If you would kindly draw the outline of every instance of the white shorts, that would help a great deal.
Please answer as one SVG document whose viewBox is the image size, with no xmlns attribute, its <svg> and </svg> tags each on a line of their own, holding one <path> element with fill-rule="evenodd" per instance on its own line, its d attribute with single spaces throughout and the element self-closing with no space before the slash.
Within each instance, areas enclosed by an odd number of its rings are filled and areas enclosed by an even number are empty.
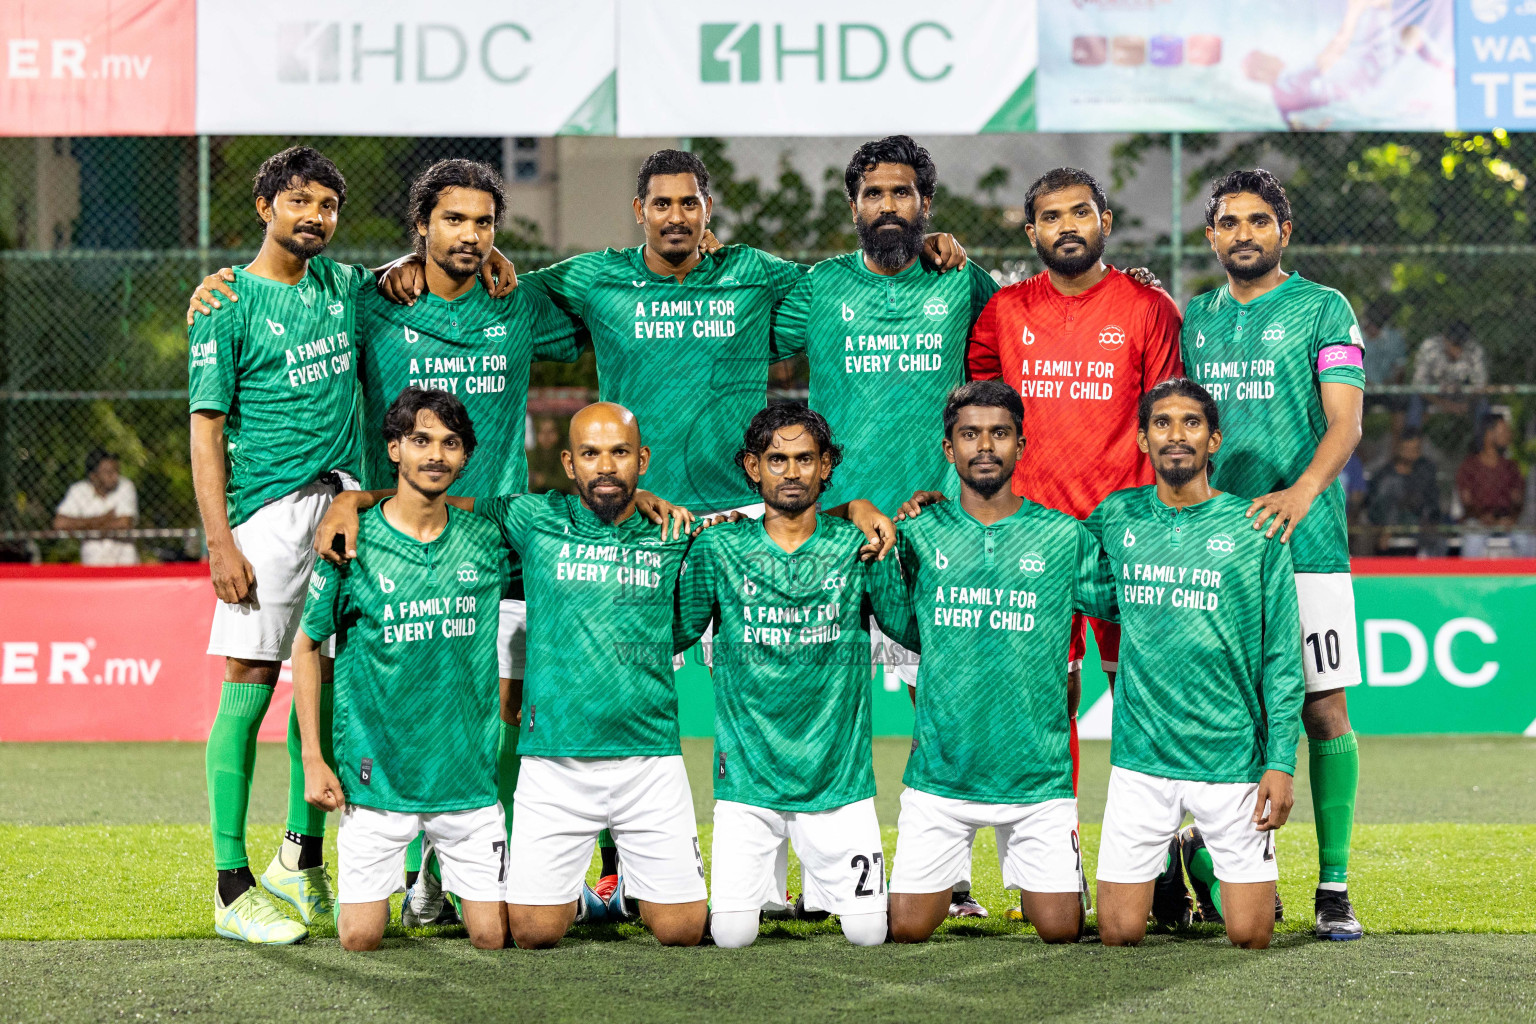
<svg viewBox="0 0 1536 1024">
<path fill-rule="evenodd" d="M 1162 873 L 1169 846 L 1188 811 L 1203 834 L 1218 880 L 1234 883 L 1254 883 L 1278 880 L 1273 831 L 1257 831 L 1252 821 L 1258 783 L 1211 783 L 1159 777 L 1112 766 L 1100 843 L 1097 877 L 1100 881 L 1135 884 L 1153 880 Z"/>
<path fill-rule="evenodd" d="M 882 632 L 875 620 L 871 616 L 869 623 L 873 663 L 881 665 L 883 670 L 883 686 L 887 692 L 896 692 L 908 687 L 916 686 L 920 656 L 897 643 Z"/>
<path fill-rule="evenodd" d="M 499 608 L 498 654 L 499 678 L 504 678 L 520 680 L 524 678 L 526 655 L 526 635 L 527 613 L 526 601 L 515 599 L 502 599 Z"/>
<path fill-rule="evenodd" d="M 950 890 L 958 882 L 969 878 L 972 842 L 979 828 L 994 827 L 999 861 L 1005 889 L 1045 893 L 1078 892 L 1082 887 L 1081 856 L 1076 800 L 1067 797 L 1032 803 L 991 803 L 951 798 L 908 788 L 902 794 L 891 890 L 900 893 L 933 893 Z"/>
<path fill-rule="evenodd" d="M 367 903 L 385 899 L 399 890 L 405 869 L 407 847 L 424 829 L 438 855 L 444 889 L 467 901 L 501 902 L 507 871 L 507 847 L 503 810 L 499 802 L 482 808 L 441 813 L 412 813 L 375 809 L 349 803 L 343 810 L 338 831 L 338 903 Z"/>
<path fill-rule="evenodd" d="M 1302 638 L 1302 649 L 1306 693 L 1322 692 L 1360 684 L 1362 680 L 1357 638 L 1355 605 L 1350 573 L 1295 573 Z"/>
<path fill-rule="evenodd" d="M 712 909 L 719 912 L 753 911 L 784 904 L 787 881 L 787 856 L 782 854 L 787 840 L 801 860 L 805 907 L 840 915 L 885 913 L 888 902 L 884 859 L 873 797 L 819 812 L 783 812 L 732 801 L 715 802 L 711 868 Z"/>
<path fill-rule="evenodd" d="M 610 758 L 523 757 L 514 800 L 507 902 L 522 905 L 563 905 L 579 898 L 598 833 L 610 829 L 622 864 L 626 895 L 652 903 L 675 904 L 705 900 L 707 895 L 692 798 L 681 755 Z"/>
<path fill-rule="evenodd" d="M 293 640 L 299 627 L 315 556 L 312 545 L 315 531 L 338 490 L 334 486 L 317 480 L 286 496 L 266 504 L 232 531 L 237 546 L 251 565 L 255 578 L 254 594 L 244 604 L 232 605 L 217 600 L 207 654 L 256 661 L 285 661 L 291 656 Z M 359 483 L 346 474 L 338 472 L 342 489 L 356 490 Z M 328 656 L 334 652 L 334 640 L 327 640 L 325 651 Z"/>
</svg>

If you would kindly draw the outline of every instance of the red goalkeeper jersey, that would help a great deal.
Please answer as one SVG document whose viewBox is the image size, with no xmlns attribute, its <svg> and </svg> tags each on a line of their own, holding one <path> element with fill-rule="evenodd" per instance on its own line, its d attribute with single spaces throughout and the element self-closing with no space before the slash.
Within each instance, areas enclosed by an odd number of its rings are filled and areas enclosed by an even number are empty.
<svg viewBox="0 0 1536 1024">
<path fill-rule="evenodd" d="M 1002 379 L 1019 391 L 1023 400 L 1026 447 L 1014 470 L 1013 487 L 1016 494 L 1079 518 L 1086 518 L 1110 492 L 1154 482 L 1149 460 L 1136 446 L 1137 404 L 1142 394 L 1160 381 L 1182 373 L 1179 342 L 1182 317 L 1166 291 L 1142 286 L 1112 266 L 1104 279 L 1080 295 L 1068 297 L 1055 290 L 1046 271 L 998 291 L 987 304 L 971 331 L 966 364 L 970 379 Z"/>
</svg>

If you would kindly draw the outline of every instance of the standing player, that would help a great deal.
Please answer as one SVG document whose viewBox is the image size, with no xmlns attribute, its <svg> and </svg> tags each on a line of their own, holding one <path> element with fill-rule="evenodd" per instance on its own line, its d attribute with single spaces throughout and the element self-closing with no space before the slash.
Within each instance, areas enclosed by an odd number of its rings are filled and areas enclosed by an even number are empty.
<svg viewBox="0 0 1536 1024">
<path fill-rule="evenodd" d="M 397 467 L 398 493 L 360 516 L 355 559 L 337 567 L 322 559 L 314 569 L 294 657 L 295 700 L 302 734 L 307 798 L 322 811 L 341 811 L 337 927 L 343 949 L 376 950 L 390 917 L 389 898 L 398 886 L 409 845 L 424 828 L 440 861 L 444 886 L 458 897 L 471 941 L 477 948 L 502 948 L 507 930 L 504 892 L 507 838 L 497 790 L 498 698 L 492 683 L 499 599 L 509 576 L 505 544 L 494 523 L 449 505 L 446 494 L 476 450 L 475 432 L 463 404 L 443 390 L 405 389 L 384 415 L 385 452 Z M 321 713 L 320 643 L 336 636 L 334 753 Z"/>
<path fill-rule="evenodd" d="M 267 893 L 292 905 L 306 923 L 330 909 L 331 895 L 322 859 L 323 812 L 304 803 L 302 763 L 295 718 L 289 722 L 290 783 L 286 839 L 256 888 L 245 849 L 245 827 L 257 733 L 299 624 L 313 553 L 310 545 L 315 526 L 338 490 L 355 484 L 358 456 L 354 302 L 371 277 L 364 268 L 339 265 L 320 255 L 330 240 L 347 193 L 344 179 L 333 163 L 309 147 L 292 147 L 269 158 L 257 173 L 252 191 L 266 234 L 256 259 L 232 272 L 248 298 L 199 320 L 190 328 L 189 379 L 192 476 L 207 539 L 212 582 L 218 598 L 208 653 L 227 659 L 221 699 L 207 746 L 207 775 L 217 882 L 213 909 L 218 934 L 253 942 L 294 942 L 308 934 L 305 926 L 284 916 Z"/>
<path fill-rule="evenodd" d="M 1057 168 L 1036 179 L 1025 195 L 1026 232 L 1046 270 L 998 292 L 973 328 L 967 359 L 972 379 L 1003 379 L 1021 393 L 1032 441 L 1015 466 L 1014 493 L 1082 519 L 1111 491 L 1152 482 L 1151 469 L 1133 441 L 1138 398 L 1155 383 L 1181 372 L 1178 343 L 1180 318 L 1173 300 L 1159 288 L 1145 286 L 1102 260 L 1113 219 L 1103 188 L 1090 174 L 1076 168 Z M 1085 622 L 1077 621 L 1068 658 L 1075 766 L 1076 762 L 1076 717 L 1081 684 L 1080 667 L 1087 648 Z M 1096 619 L 1093 626 L 1103 665 L 1113 684 L 1117 664 L 1118 628 Z"/>
<path fill-rule="evenodd" d="M 492 298 L 478 278 L 492 251 L 495 230 L 505 206 L 502 179 L 491 166 L 456 158 L 433 164 L 410 185 L 409 217 L 417 254 L 423 257 L 426 293 L 412 305 L 395 304 L 371 289 L 364 289 L 359 309 L 359 363 L 365 428 L 373 435 L 393 397 L 409 386 L 447 390 L 462 401 L 477 426 L 481 455 L 451 484 L 450 493 L 458 495 L 520 494 L 529 488 L 524 438 L 530 364 L 539 359 L 574 361 L 579 353 L 576 324 L 534 289 L 517 289 L 504 298 Z M 498 651 L 505 728 L 500 760 L 501 800 L 510 808 L 517 778 L 516 729 L 512 717 L 519 705 L 524 663 L 526 610 L 520 578 L 515 578 L 501 606 Z M 452 919 L 452 909 L 443 904 L 437 877 L 429 870 L 402 905 L 402 920 L 409 925 Z M 382 445 L 365 445 L 362 458 L 363 486 L 368 489 L 392 487 L 395 470 Z M 421 851 L 415 845 L 407 861 L 408 877 L 422 867 Z"/>
<path fill-rule="evenodd" d="M 1251 500 L 1252 527 L 1278 537 L 1292 549 L 1300 611 L 1300 639 L 1307 694 L 1301 712 L 1309 747 L 1309 770 L 1319 850 L 1319 884 L 1315 896 L 1315 929 L 1320 938 L 1348 941 L 1364 934 L 1347 894 L 1347 870 L 1359 768 L 1357 740 L 1350 726 L 1344 688 L 1361 683 L 1343 487 L 1337 476 L 1360 440 L 1364 380 L 1362 336 L 1348 301 L 1338 292 L 1283 270 L 1279 264 L 1292 233 L 1291 208 L 1283 187 L 1269 171 L 1235 171 L 1215 184 L 1208 202 L 1206 236 L 1227 274 L 1227 284 L 1190 301 L 1183 333 L 1183 357 L 1192 377 L 1207 386 L 1221 405 L 1226 428 L 1223 456 L 1216 464 L 1212 485 Z"/>
<path fill-rule="evenodd" d="M 1188 379 L 1176 378 L 1155 386 L 1140 401 L 1137 441 L 1155 468 L 1156 486 L 1121 490 L 1107 497 L 1086 523 L 1104 547 L 1104 573 L 1114 587 L 1123 636 L 1111 753 L 1112 768 L 1097 865 L 1100 935 L 1105 945 L 1134 945 L 1142 940 L 1167 851 L 1186 812 L 1195 817 L 1185 860 L 1198 884 L 1208 885 L 1234 945 L 1266 949 L 1273 933 L 1277 874 L 1273 833 L 1289 816 L 1303 681 L 1293 645 L 1298 619 L 1290 548 L 1248 528 L 1249 501 L 1212 488 L 1206 471 L 1213 456 L 1228 457 L 1212 395 Z"/>
<path fill-rule="evenodd" d="M 867 623 L 872 613 L 898 632 L 909 618 L 896 559 L 861 562 L 864 533 L 844 519 L 818 511 L 818 503 L 843 455 L 822 415 L 801 406 L 772 404 L 753 417 L 735 461 L 765 504 L 764 516 L 715 526 L 701 534 L 690 550 L 679 587 L 678 648 L 687 649 L 713 624 L 712 664 L 715 701 L 714 819 L 711 933 L 717 945 L 737 949 L 756 940 L 762 907 L 779 903 L 785 893 L 786 841 L 803 863 L 804 909 L 838 914 L 844 935 L 855 945 L 879 945 L 887 935 L 885 867 L 874 803 Z"/>
<path fill-rule="evenodd" d="M 955 274 L 923 261 L 924 237 L 939 174 L 927 150 L 900 134 L 861 145 L 845 168 L 845 191 L 861 250 L 814 264 L 774 314 L 775 357 L 808 355 L 811 407 L 838 424 L 845 447 L 859 454 L 828 487 L 826 502 L 834 505 L 848 496 L 862 496 L 890 515 L 916 490 L 956 493 L 953 477 L 941 446 L 932 443 L 935 424 L 911 411 L 942 409 L 945 394 L 965 379 L 964 340 L 997 286 L 988 273 L 971 261 Z M 877 661 L 883 663 L 887 690 L 915 684 L 918 657 L 882 635 L 876 623 L 870 631 Z M 955 916 L 986 916 L 986 909 L 971 897 L 968 878 L 958 883 L 952 908 Z"/>
<path fill-rule="evenodd" d="M 1075 609 L 1102 611 L 1104 587 L 1095 588 L 1099 547 L 1079 521 L 1014 494 L 1008 485 L 1024 445 L 1022 401 L 1016 391 L 999 381 L 973 381 L 952 390 L 943 408 L 944 452 L 960 476 L 960 496 L 898 526 L 898 552 L 916 615 L 915 630 L 921 645 L 914 748 L 905 773 L 891 896 L 891 930 L 897 942 L 925 941 L 945 916 L 954 882 L 968 874 L 974 834 L 982 827 L 994 827 L 1004 886 L 1020 891 L 1024 911 L 1045 942 L 1075 942 L 1082 932 L 1081 861 L 1065 681 L 1059 673 L 1060 653 L 1070 636 Z"/>
</svg>

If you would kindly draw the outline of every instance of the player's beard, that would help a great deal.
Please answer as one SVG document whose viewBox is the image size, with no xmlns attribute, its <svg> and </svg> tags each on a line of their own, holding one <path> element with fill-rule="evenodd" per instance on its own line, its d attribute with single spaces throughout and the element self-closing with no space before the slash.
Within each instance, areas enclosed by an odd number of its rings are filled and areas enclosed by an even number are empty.
<svg viewBox="0 0 1536 1024">
<path fill-rule="evenodd" d="M 1277 248 L 1273 250 L 1259 249 L 1261 256 L 1251 264 L 1239 264 L 1232 258 L 1234 250 L 1229 250 L 1224 254 L 1218 254 L 1224 269 L 1234 278 L 1244 281 L 1256 280 L 1271 272 L 1281 261 L 1281 250 Z"/>
<path fill-rule="evenodd" d="M 1011 474 L 1007 473 L 1001 473 L 994 479 L 977 479 L 972 476 L 964 477 L 964 482 L 984 499 L 990 499 L 1002 490 L 1010 482 Z M 973 470 L 978 461 L 973 459 L 967 468 Z M 993 464 L 1001 465 L 1000 461 Z"/>
<path fill-rule="evenodd" d="M 1158 475 L 1175 490 L 1181 488 L 1201 473 L 1206 471 L 1206 463 L 1197 464 L 1192 460 L 1186 463 L 1159 467 L 1157 471 Z M 1193 454 L 1193 448 L 1182 447 L 1179 449 Z M 1159 454 L 1166 455 L 1170 449 L 1165 448 Z"/>
<path fill-rule="evenodd" d="M 782 497 L 782 484 L 779 489 L 774 490 L 771 495 L 765 490 L 763 494 L 765 505 L 781 515 L 789 516 L 797 515 L 812 507 L 819 500 L 820 494 L 819 489 L 804 487 L 792 497 Z"/>
<path fill-rule="evenodd" d="M 1081 249 L 1078 255 L 1072 257 L 1058 256 L 1053 246 L 1062 243 L 1063 238 L 1059 237 L 1050 249 L 1037 242 L 1035 246 L 1037 254 L 1047 268 L 1066 278 L 1074 278 L 1084 273 L 1096 265 L 1102 257 L 1106 246 L 1106 236 L 1100 230 L 1092 239 L 1079 235 L 1069 235 L 1065 237 L 1078 239 L 1081 243 Z"/>
<path fill-rule="evenodd" d="M 276 240 L 278 244 L 297 258 L 306 261 L 319 255 L 327 247 L 327 242 L 322 235 L 312 240 L 307 237 L 301 238 L 297 233 L 284 236 L 278 236 Z"/>
<path fill-rule="evenodd" d="M 578 480 L 578 488 L 584 501 L 596 517 L 605 525 L 611 526 L 633 499 L 634 489 L 618 477 L 601 475 L 584 482 Z M 621 489 L 615 494 L 597 494 L 594 487 L 603 483 L 615 484 Z"/>
<path fill-rule="evenodd" d="M 863 253 L 876 265 L 889 271 L 900 271 L 912 263 L 921 253 L 927 226 L 927 216 L 921 212 L 911 222 L 893 213 L 883 214 L 870 223 L 858 218 L 856 228 Z M 883 230 L 882 225 L 899 224 L 900 230 Z"/>
<path fill-rule="evenodd" d="M 436 254 L 432 255 L 433 262 L 451 279 L 461 282 L 473 277 L 478 273 L 488 254 L 483 254 L 472 247 L 466 247 L 454 246 L 443 253 L 441 258 Z M 472 268 L 466 272 L 453 264 L 452 257 L 456 254 L 468 254 L 475 257 L 475 262 Z"/>
</svg>

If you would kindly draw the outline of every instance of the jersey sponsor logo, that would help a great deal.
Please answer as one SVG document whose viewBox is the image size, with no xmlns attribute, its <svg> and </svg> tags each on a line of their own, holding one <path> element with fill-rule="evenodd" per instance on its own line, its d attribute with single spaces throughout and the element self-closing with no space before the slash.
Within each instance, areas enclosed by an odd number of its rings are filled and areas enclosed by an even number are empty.
<svg viewBox="0 0 1536 1024">
<path fill-rule="evenodd" d="M 340 299 L 328 305 L 328 312 L 333 316 L 340 316 L 344 310 L 344 303 Z"/>
<path fill-rule="evenodd" d="M 1235 549 L 1235 543 L 1232 537 L 1226 534 L 1218 534 L 1209 538 L 1207 542 L 1207 550 L 1212 553 L 1224 556 L 1233 553 Z"/>
<path fill-rule="evenodd" d="M 1021 340 L 1022 344 L 1027 346 L 1035 344 L 1036 336 L 1027 325 L 1022 328 Z"/>
<path fill-rule="evenodd" d="M 935 565 L 937 569 L 942 570 L 946 569 L 949 563 L 949 559 L 943 555 L 941 550 L 935 547 Z"/>
<path fill-rule="evenodd" d="M 646 286 L 647 282 L 642 280 L 632 280 L 632 286 L 638 288 L 642 288 Z"/>
<path fill-rule="evenodd" d="M 1019 559 L 1019 569 L 1027 578 L 1034 579 L 1044 574 L 1046 570 L 1046 563 L 1043 555 L 1036 551 L 1028 551 Z"/>
<path fill-rule="evenodd" d="M 479 578 L 477 567 L 472 563 L 467 561 L 460 564 L 456 570 L 456 576 L 460 584 L 467 588 L 474 583 L 478 582 Z"/>
<path fill-rule="evenodd" d="M 926 300 L 923 306 L 923 312 L 926 317 L 932 320 L 940 319 L 948 315 L 948 305 L 940 296 L 933 296 Z"/>
<path fill-rule="evenodd" d="M 1129 527 L 1126 527 L 1123 539 L 1123 546 L 1127 548 L 1133 547 L 1136 542 L 1136 538 Z"/>
<path fill-rule="evenodd" d="M 499 339 L 507 337 L 507 330 L 505 324 L 497 324 L 485 328 L 483 334 L 486 339 Z"/>
<path fill-rule="evenodd" d="M 841 310 L 843 321 L 852 321 L 856 315 L 855 311 L 845 302 L 843 302 Z"/>
<path fill-rule="evenodd" d="M 419 340 L 419 333 L 407 325 L 403 327 L 403 332 L 406 343 L 413 344 Z"/>
<path fill-rule="evenodd" d="M 1265 342 L 1278 342 L 1283 341 L 1285 333 L 1284 326 L 1279 322 L 1272 322 L 1262 331 L 1261 340 Z"/>
<path fill-rule="evenodd" d="M 838 571 L 834 570 L 826 577 L 822 585 L 822 589 L 827 590 L 839 590 L 845 587 L 847 583 L 847 576 Z"/>
<path fill-rule="evenodd" d="M 1123 347 L 1126 341 L 1126 332 L 1119 325 L 1111 324 L 1104 327 L 1099 333 L 1098 342 L 1101 347 L 1108 351 L 1116 351 Z"/>
<path fill-rule="evenodd" d="M 266 317 L 266 322 L 274 335 L 281 336 L 285 333 L 285 328 L 283 324 L 274 321 Z"/>
<path fill-rule="evenodd" d="M 381 592 L 388 593 L 395 591 L 395 583 L 381 572 L 377 574 Z"/>
<path fill-rule="evenodd" d="M 743 576 L 740 590 L 743 598 L 749 598 L 755 595 L 758 589 L 755 583 L 749 577 Z"/>
<path fill-rule="evenodd" d="M 1197 331 L 1196 348 L 1202 348 L 1205 342 L 1203 331 Z"/>
</svg>

